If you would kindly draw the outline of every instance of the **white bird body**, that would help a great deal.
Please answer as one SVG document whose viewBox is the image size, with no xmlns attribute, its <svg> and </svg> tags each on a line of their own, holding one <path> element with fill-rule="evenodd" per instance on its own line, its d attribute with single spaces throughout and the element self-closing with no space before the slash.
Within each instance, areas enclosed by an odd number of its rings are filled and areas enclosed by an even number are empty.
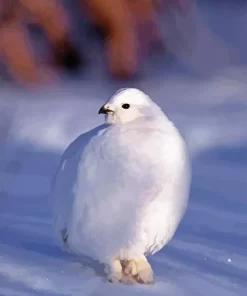
<svg viewBox="0 0 247 296">
<path fill-rule="evenodd" d="M 106 116 L 110 124 L 103 125 L 81 136 L 70 145 L 64 154 L 55 180 L 53 194 L 55 199 L 54 214 L 56 230 L 65 248 L 76 254 L 89 256 L 109 265 L 114 260 L 129 260 L 142 257 L 157 252 L 171 239 L 174 234 L 187 206 L 190 181 L 190 169 L 187 151 L 183 140 L 176 128 L 153 102 L 145 97 L 147 104 L 136 117 L 132 115 L 130 120 L 123 116 L 120 122 L 114 113 Z M 128 89 L 117 94 L 110 101 L 109 106 L 123 103 L 132 99 L 135 106 L 135 96 L 144 94 L 138 90 Z M 137 101 L 137 106 L 143 106 L 142 100 Z M 145 109 L 150 108 L 154 111 L 150 113 Z M 114 109 L 116 114 L 121 111 Z M 123 110 L 125 115 L 129 110 Z"/>
</svg>

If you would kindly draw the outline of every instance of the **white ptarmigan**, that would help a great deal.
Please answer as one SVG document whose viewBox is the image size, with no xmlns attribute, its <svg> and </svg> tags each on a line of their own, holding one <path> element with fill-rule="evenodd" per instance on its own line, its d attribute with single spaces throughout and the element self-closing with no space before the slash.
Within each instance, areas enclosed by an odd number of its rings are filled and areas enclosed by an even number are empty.
<svg viewBox="0 0 247 296">
<path fill-rule="evenodd" d="M 153 270 L 145 257 L 155 253 L 168 243 L 173 236 L 182 218 L 187 206 L 191 179 L 189 159 L 186 146 L 177 129 L 156 104 L 144 93 L 138 89 L 128 88 L 119 90 L 98 112 L 105 114 L 106 123 L 95 128 L 90 131 L 79 136 L 67 149 L 64 153 L 53 184 L 54 210 L 54 222 L 56 231 L 64 249 L 75 254 L 89 256 L 105 264 L 108 280 L 112 282 L 122 282 L 130 280 L 141 283 L 153 283 Z"/>
</svg>

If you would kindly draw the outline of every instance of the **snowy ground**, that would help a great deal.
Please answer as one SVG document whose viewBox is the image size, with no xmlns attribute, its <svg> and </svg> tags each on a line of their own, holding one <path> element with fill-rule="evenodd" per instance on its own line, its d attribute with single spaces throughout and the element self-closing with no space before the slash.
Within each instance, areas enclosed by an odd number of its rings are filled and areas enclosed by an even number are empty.
<svg viewBox="0 0 247 296">
<path fill-rule="evenodd" d="M 170 74 L 158 75 L 134 84 L 147 92 L 156 101 L 179 128 L 188 143 L 193 166 L 193 179 L 189 206 L 186 214 L 174 238 L 165 248 L 150 259 L 156 276 L 156 284 L 152 286 L 132 286 L 114 285 L 104 282 L 102 266 L 85 258 L 80 259 L 62 252 L 55 238 L 51 224 L 51 203 L 49 192 L 51 178 L 56 169 L 61 154 L 68 144 L 81 133 L 103 122 L 102 116 L 97 115 L 99 108 L 119 86 L 99 80 L 95 82 L 85 81 L 65 85 L 36 94 L 30 94 L 7 88 L 2 88 L 0 96 L 0 211 L 0 295 L 19 296 L 65 296 L 130 295 L 209 296 L 213 295 L 226 296 L 247 295 L 247 134 L 246 130 L 247 116 L 247 66 L 230 67 L 225 63 L 228 67 L 205 79 L 190 78 L 182 74 Z M 244 49 L 243 43 L 239 48 Z M 228 23 L 234 20 L 228 19 Z"/>
<path fill-rule="evenodd" d="M 156 284 L 151 287 L 138 286 L 134 287 L 116 286 L 104 282 L 102 267 L 85 259 L 80 260 L 61 251 L 55 239 L 51 225 L 51 213 L 49 191 L 49 184 L 61 154 L 66 145 L 80 133 L 102 122 L 103 118 L 96 113 L 113 89 L 92 91 L 85 89 L 65 87 L 44 93 L 41 98 L 36 96 L 23 98 L 21 94 L 12 94 L 11 102 L 5 94 L 1 100 L 5 116 L 5 124 L 2 128 L 1 137 L 1 179 L 0 262 L 0 295 L 126 295 L 194 295 L 245 295 L 247 291 L 247 237 L 246 233 L 247 221 L 246 215 L 247 207 L 246 195 L 247 191 L 247 135 L 246 130 L 247 104 L 245 100 L 247 75 L 241 74 L 241 79 L 230 77 L 225 72 L 221 77 L 202 82 L 189 79 L 164 79 L 157 91 L 156 84 L 149 83 L 139 87 L 146 88 L 163 109 L 178 126 L 185 137 L 190 149 L 193 165 L 193 180 L 190 203 L 187 213 L 176 235 L 169 245 L 150 259 L 153 265 L 156 276 Z"/>
</svg>

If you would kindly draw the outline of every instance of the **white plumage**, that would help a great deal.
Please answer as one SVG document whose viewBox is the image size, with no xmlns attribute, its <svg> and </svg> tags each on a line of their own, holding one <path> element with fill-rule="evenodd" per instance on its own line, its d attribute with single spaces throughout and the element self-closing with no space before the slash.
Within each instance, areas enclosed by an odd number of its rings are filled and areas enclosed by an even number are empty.
<svg viewBox="0 0 247 296">
<path fill-rule="evenodd" d="M 115 281 L 133 280 L 143 283 L 149 283 L 153 281 L 153 272 L 145 257 L 158 251 L 172 238 L 183 215 L 187 205 L 190 183 L 190 169 L 186 146 L 177 130 L 160 109 L 146 94 L 136 89 L 123 89 L 116 93 L 100 110 L 106 117 L 106 123 L 78 137 L 67 149 L 64 153 L 55 179 L 53 184 L 55 229 L 61 242 L 65 249 L 78 255 L 86 255 L 98 260 L 106 265 L 109 281 Z"/>
</svg>

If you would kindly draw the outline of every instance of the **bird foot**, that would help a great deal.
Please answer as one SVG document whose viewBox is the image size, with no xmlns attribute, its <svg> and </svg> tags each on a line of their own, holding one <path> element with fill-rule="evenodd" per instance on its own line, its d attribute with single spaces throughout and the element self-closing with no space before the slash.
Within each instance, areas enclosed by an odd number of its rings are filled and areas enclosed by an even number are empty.
<svg viewBox="0 0 247 296">
<path fill-rule="evenodd" d="M 108 282 L 113 283 L 120 283 L 128 285 L 136 284 L 137 283 L 135 279 L 130 275 L 127 275 L 123 273 L 123 268 L 119 260 L 114 260 L 110 265 L 106 265 L 105 267 L 105 271 L 107 274 L 107 278 Z"/>
<path fill-rule="evenodd" d="M 154 278 L 152 269 L 145 256 L 140 257 L 128 260 L 123 261 L 123 273 L 129 277 L 132 277 L 137 283 L 146 284 L 151 284 L 154 282 Z"/>
<path fill-rule="evenodd" d="M 121 282 L 122 276 L 123 275 L 122 270 L 122 266 L 119 260 L 115 260 L 111 262 L 111 264 L 105 266 L 105 273 L 106 271 L 108 281 L 112 283 L 117 283 Z"/>
<path fill-rule="evenodd" d="M 108 276 L 108 281 L 112 283 L 134 284 L 138 283 L 143 284 L 152 284 L 154 281 L 153 272 L 151 266 L 148 262 L 145 256 L 141 256 L 133 259 L 125 260 L 124 260 L 122 264 L 121 264 L 119 260 L 114 260 L 111 264 L 106 266 L 106 270 L 105 270 Z"/>
</svg>

